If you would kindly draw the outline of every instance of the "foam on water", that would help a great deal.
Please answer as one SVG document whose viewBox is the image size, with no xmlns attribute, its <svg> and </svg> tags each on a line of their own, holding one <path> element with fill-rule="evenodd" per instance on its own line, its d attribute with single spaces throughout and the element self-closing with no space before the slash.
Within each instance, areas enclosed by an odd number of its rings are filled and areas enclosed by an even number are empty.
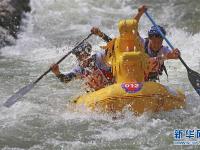
<svg viewBox="0 0 200 150">
<path fill-rule="evenodd" d="M 5 150 L 10 149 L 27 149 L 31 150 L 40 149 L 180 149 L 180 147 L 173 145 L 173 130 L 179 128 L 198 129 L 200 118 L 200 104 L 199 97 L 189 83 L 186 70 L 179 60 L 166 61 L 169 76 L 168 81 L 165 75 L 162 76 L 161 83 L 173 89 L 178 88 L 186 91 L 187 101 L 187 105 L 185 109 L 181 110 L 175 110 L 171 112 L 161 112 L 157 114 L 145 113 L 141 116 L 137 117 L 127 110 L 121 115 L 114 120 L 112 115 L 108 114 L 101 114 L 93 112 L 88 112 L 81 108 L 82 112 L 73 112 L 67 109 L 66 105 L 68 101 L 83 93 L 83 89 L 80 89 L 81 81 L 76 81 L 66 84 L 61 83 L 50 73 L 41 80 L 34 89 L 21 99 L 21 101 L 9 109 L 1 107 L 0 112 L 0 148 Z M 130 18 L 133 14 L 137 12 L 136 8 L 141 4 L 137 1 L 129 1 L 113 0 L 109 1 L 79 0 L 72 1 L 66 0 L 31 0 L 32 11 L 24 22 L 22 30 L 15 45 L 1 49 L 0 68 L 1 73 L 0 78 L 0 105 L 15 91 L 34 80 L 45 71 L 49 68 L 50 64 L 55 62 L 72 49 L 76 43 L 85 38 L 89 34 L 91 26 L 97 26 L 113 38 L 118 35 L 117 26 L 117 22 L 122 18 Z M 162 4 L 165 9 L 161 9 L 159 5 L 153 6 L 157 10 L 151 9 L 149 10 L 159 24 L 165 23 L 167 33 L 167 37 L 174 47 L 179 48 L 182 54 L 182 57 L 189 67 L 200 73 L 200 51 L 199 47 L 200 39 L 200 32 L 191 34 L 186 30 L 176 26 L 170 16 L 175 10 L 169 7 L 175 7 L 167 2 L 158 2 L 158 4 Z M 75 66 L 77 62 L 72 55 L 62 62 L 60 67 L 63 72 L 68 71 Z M 148 29 L 151 25 L 146 17 L 143 16 L 140 23 L 140 34 L 145 37 Z M 100 39 L 93 36 L 93 38 L 89 40 L 93 45 L 95 51 L 100 50 L 99 45 L 105 44 Z M 153 5 L 154 2 L 147 2 Z M 189 149 L 196 147 L 186 147 Z"/>
</svg>

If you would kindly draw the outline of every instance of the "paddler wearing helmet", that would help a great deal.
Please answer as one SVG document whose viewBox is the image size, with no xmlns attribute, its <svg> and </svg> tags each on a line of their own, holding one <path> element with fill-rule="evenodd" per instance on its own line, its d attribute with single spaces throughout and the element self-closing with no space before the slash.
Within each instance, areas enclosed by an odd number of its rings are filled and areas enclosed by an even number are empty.
<svg viewBox="0 0 200 150">
<path fill-rule="evenodd" d="M 178 59 L 178 58 L 180 55 L 180 51 L 176 48 L 172 50 L 170 50 L 167 46 L 163 46 L 163 39 L 159 32 L 154 25 L 149 29 L 148 33 L 148 37 L 146 38 L 142 38 L 141 36 L 141 40 L 143 44 L 145 51 L 150 57 L 150 61 L 152 68 L 151 72 L 148 75 L 146 79 L 147 80 L 149 80 L 154 81 L 159 80 L 159 75 L 162 75 L 163 69 L 167 75 L 167 71 L 164 65 L 164 60 L 171 59 Z M 138 12 L 134 17 L 137 21 L 138 23 L 141 17 L 147 9 L 148 8 L 144 5 L 143 5 L 138 8 Z M 158 26 L 161 31 L 164 35 L 166 35 L 166 31 L 165 30 L 162 26 Z"/>
<path fill-rule="evenodd" d="M 113 83 L 114 81 L 114 79 L 111 72 L 111 68 L 107 66 L 104 62 L 104 53 L 102 52 L 98 52 L 92 55 L 91 56 L 92 47 L 90 43 L 86 42 L 83 42 L 78 48 L 73 51 L 73 53 L 76 57 L 78 61 L 78 66 L 77 66 L 70 71 L 70 72 L 65 74 L 61 73 L 58 65 L 56 64 L 52 64 L 51 66 L 52 72 L 61 80 L 59 81 L 67 83 L 75 79 L 83 79 L 85 82 L 87 88 L 86 89 L 87 92 L 92 91 L 98 90 L 104 87 Z"/>
<path fill-rule="evenodd" d="M 164 64 L 164 60 L 171 59 L 178 59 L 178 58 L 180 55 L 180 51 L 176 48 L 172 50 L 170 50 L 167 46 L 163 46 L 163 39 L 159 32 L 157 30 L 155 26 L 152 26 L 148 32 L 148 37 L 146 38 L 142 38 L 140 35 L 141 41 L 146 53 L 148 54 L 150 58 L 149 61 L 151 67 L 150 71 L 151 70 L 146 76 L 146 81 L 150 80 L 153 81 L 159 80 L 159 75 L 162 75 L 163 69 L 168 76 L 167 71 Z M 139 21 L 141 17 L 147 9 L 148 8 L 144 5 L 143 5 L 138 8 L 138 13 L 133 17 L 139 24 Z M 101 30 L 96 27 L 93 30 L 94 34 L 95 34 L 103 38 L 108 39 L 111 41 L 111 38 L 104 33 L 100 31 Z M 164 28 L 160 26 L 158 26 L 164 35 L 166 35 L 166 32 Z"/>
</svg>

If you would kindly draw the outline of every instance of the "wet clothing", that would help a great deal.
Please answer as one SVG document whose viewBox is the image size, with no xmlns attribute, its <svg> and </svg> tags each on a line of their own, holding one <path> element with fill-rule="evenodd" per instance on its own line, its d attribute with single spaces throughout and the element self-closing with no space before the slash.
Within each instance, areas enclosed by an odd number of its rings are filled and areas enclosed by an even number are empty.
<svg viewBox="0 0 200 150">
<path fill-rule="evenodd" d="M 80 65 L 76 67 L 69 73 L 65 74 L 61 74 L 58 76 L 57 76 L 60 80 L 62 82 L 68 82 L 75 78 L 84 79 L 86 84 L 90 89 L 91 90 L 97 90 L 102 88 L 113 83 L 114 81 L 114 79 L 112 75 L 111 68 L 107 66 L 106 65 L 103 60 L 103 58 L 105 54 L 102 52 L 98 52 L 90 57 L 89 59 L 90 62 L 88 66 L 87 67 L 83 67 Z"/>
<path fill-rule="evenodd" d="M 162 46 L 160 50 L 156 52 L 151 50 L 149 46 L 149 40 L 148 38 L 142 39 L 144 38 L 141 38 L 141 42 L 143 43 L 145 51 L 150 57 L 161 58 L 164 56 L 165 58 L 170 51 L 170 49 L 166 46 Z M 150 80 L 152 81 L 159 80 L 159 75 L 162 75 L 163 69 L 168 77 L 168 75 L 164 64 L 164 60 L 161 59 L 159 62 L 159 69 L 157 70 L 151 70 L 153 71 L 149 73 L 147 79 L 145 80 Z"/>
</svg>

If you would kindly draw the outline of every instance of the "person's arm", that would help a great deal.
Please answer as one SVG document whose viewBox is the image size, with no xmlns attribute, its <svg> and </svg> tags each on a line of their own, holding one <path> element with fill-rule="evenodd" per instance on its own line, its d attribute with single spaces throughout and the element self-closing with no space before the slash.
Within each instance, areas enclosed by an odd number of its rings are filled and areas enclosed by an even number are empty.
<svg viewBox="0 0 200 150">
<path fill-rule="evenodd" d="M 147 9 L 148 8 L 144 5 L 143 5 L 138 8 L 138 12 L 134 17 L 133 15 L 133 19 L 135 19 L 139 24 L 139 21 L 141 17 Z"/>
<path fill-rule="evenodd" d="M 52 66 L 51 64 L 51 69 L 52 71 L 61 82 L 63 82 L 67 83 L 71 81 L 72 79 L 76 78 L 76 74 L 73 72 L 71 72 L 67 74 L 66 75 L 60 72 L 58 64 L 53 64 Z"/>
<path fill-rule="evenodd" d="M 162 52 L 164 56 L 165 59 L 179 59 L 177 58 L 181 55 L 179 49 L 176 48 L 172 50 L 170 50 L 168 46 L 163 46 L 162 51 L 164 52 Z"/>
<path fill-rule="evenodd" d="M 146 10 L 147 12 L 147 6 L 146 5 L 142 5 L 138 8 L 138 12 L 134 17 L 133 15 L 133 19 L 135 19 L 139 25 L 139 23 L 140 19 L 142 15 L 143 15 Z M 138 31 L 137 33 L 140 38 L 142 37 L 140 35 Z M 143 42 L 142 41 L 144 40 L 141 39 L 142 44 Z"/>
<path fill-rule="evenodd" d="M 57 76 L 58 79 L 62 82 L 67 83 L 74 79 L 75 77 L 76 79 L 76 74 L 72 72 L 67 74 L 66 75 L 61 73 L 58 75 Z"/>
<path fill-rule="evenodd" d="M 91 34 L 92 33 L 99 36 L 100 37 L 105 41 L 108 42 L 112 40 L 112 38 L 111 38 L 107 35 L 101 31 L 100 30 L 99 28 L 95 27 L 94 26 L 91 30 Z"/>
<path fill-rule="evenodd" d="M 179 55 L 180 57 L 180 53 L 179 49 L 176 48 L 174 49 L 167 54 L 167 59 L 178 59 Z"/>
</svg>

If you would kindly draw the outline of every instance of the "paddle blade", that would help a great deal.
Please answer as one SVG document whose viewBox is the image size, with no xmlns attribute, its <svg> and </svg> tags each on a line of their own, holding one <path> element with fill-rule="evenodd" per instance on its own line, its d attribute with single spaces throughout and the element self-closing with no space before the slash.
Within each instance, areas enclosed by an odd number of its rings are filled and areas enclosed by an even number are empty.
<svg viewBox="0 0 200 150">
<path fill-rule="evenodd" d="M 188 78 L 194 88 L 200 97 L 200 74 L 190 69 L 188 69 Z"/>
<path fill-rule="evenodd" d="M 28 92 L 33 88 L 35 84 L 33 83 L 30 84 L 22 88 L 12 96 L 3 104 L 5 107 L 9 107 L 13 105 L 15 103 Z"/>
</svg>

